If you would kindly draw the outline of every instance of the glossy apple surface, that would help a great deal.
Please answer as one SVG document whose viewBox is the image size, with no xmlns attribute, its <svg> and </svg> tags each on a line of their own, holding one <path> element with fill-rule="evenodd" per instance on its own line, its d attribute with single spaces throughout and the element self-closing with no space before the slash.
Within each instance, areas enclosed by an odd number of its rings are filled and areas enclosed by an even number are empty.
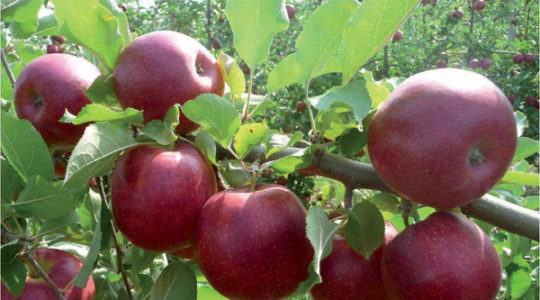
<svg viewBox="0 0 540 300">
<path fill-rule="evenodd" d="M 509 101 L 499 88 L 487 78 L 476 73 L 457 69 L 446 68 L 427 71 L 412 76 L 395 89 L 391 95 L 374 116 L 369 128 L 368 137 L 368 151 L 375 170 L 386 184 L 398 194 L 410 200 L 426 205 L 445 208 L 457 207 L 473 201 L 486 193 L 501 179 L 511 162 L 516 148 L 517 140 L 516 125 L 512 108 Z"/>
<path fill-rule="evenodd" d="M 226 297 L 234 299 L 279 299 L 291 295 L 308 276 L 308 267 L 313 257 L 313 250 L 306 236 L 305 211 L 304 207 L 296 195 L 284 187 L 273 184 L 269 185 L 257 185 L 255 191 L 251 192 L 249 186 L 221 192 L 211 197 L 200 212 L 196 234 L 196 251 L 200 268 L 212 286 L 220 293 Z"/>
<path fill-rule="evenodd" d="M 86 124 L 76 126 L 68 123 L 59 122 L 66 109 L 72 114 L 76 115 L 84 106 L 90 103 L 84 92 L 101 73 L 95 66 L 83 59 L 67 54 L 49 54 L 37 58 L 26 66 L 17 79 L 14 90 L 14 102 L 16 111 L 19 118 L 29 120 L 39 132 L 48 145 L 75 145 L 84 132 Z"/>
<path fill-rule="evenodd" d="M 77 257 L 72 254 L 62 250 L 43 248 L 38 248 L 35 252 L 36 260 L 57 286 L 62 290 L 70 282 L 74 279 L 82 267 L 82 261 Z M 36 273 L 35 278 L 27 277 L 21 297 L 17 298 L 10 294 L 2 282 L 1 290 L 1 299 L 6 300 L 56 300 L 58 299 L 53 291 L 40 276 Z M 72 284 L 63 294 L 66 300 L 93 300 L 95 292 L 94 280 L 90 275 L 87 284 L 83 290 Z"/>
<path fill-rule="evenodd" d="M 463 300 L 467 299 L 484 300 L 490 300 L 495 299 L 501 282 L 501 264 L 494 246 L 487 235 L 474 223 L 466 218 L 457 214 L 448 212 L 436 212 L 423 221 L 409 227 L 391 241 L 384 250 L 382 261 L 382 274 L 385 287 L 390 299 L 395 300 L 442 299 Z"/>
<path fill-rule="evenodd" d="M 385 246 L 398 234 L 397 230 L 391 223 L 385 222 L 385 239 L 384 244 L 375 251 L 368 260 L 351 248 L 345 238 L 336 236 L 333 241 L 332 248 L 332 253 L 321 262 L 321 271 L 322 283 L 315 285 L 310 292 L 314 300 L 331 300 L 335 299 L 346 300 L 383 300 L 387 299 L 381 276 L 381 260 Z"/>
<path fill-rule="evenodd" d="M 206 161 L 200 152 L 192 145 L 186 142 L 182 142 L 175 145 L 174 149 L 170 150 L 149 146 L 140 146 L 127 151 L 117 162 L 112 181 L 112 209 L 115 220 L 124 236 L 134 244 L 142 248 L 153 251 L 170 251 L 191 245 L 193 241 L 198 215 L 204 203 L 217 191 L 216 180 L 213 169 Z"/>
<path fill-rule="evenodd" d="M 131 107 L 143 110 L 145 122 L 155 119 L 162 119 L 170 106 L 177 103 L 181 105 L 203 93 L 213 93 L 223 97 L 224 89 L 224 80 L 216 60 L 208 50 L 196 40 L 180 33 L 169 31 L 155 31 L 141 36 L 137 38 L 121 52 L 116 64 L 113 77 L 115 90 L 118 98 L 123 107 Z M 181 134 L 186 134 L 195 130 L 199 126 L 188 120 L 182 113 L 177 131 Z"/>
</svg>

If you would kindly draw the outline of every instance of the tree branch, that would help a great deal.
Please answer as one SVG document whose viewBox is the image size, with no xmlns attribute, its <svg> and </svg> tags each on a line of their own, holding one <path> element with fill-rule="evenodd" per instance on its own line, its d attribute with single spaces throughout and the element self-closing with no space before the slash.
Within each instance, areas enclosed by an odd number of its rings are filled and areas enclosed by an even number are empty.
<svg viewBox="0 0 540 300">
<path fill-rule="evenodd" d="M 1 60 L 3 65 L 5 69 L 9 79 L 11 83 L 11 86 L 14 87 L 16 81 L 8 62 L 6 57 L 5 50 L 6 49 L 2 49 L 1 52 Z"/>
</svg>

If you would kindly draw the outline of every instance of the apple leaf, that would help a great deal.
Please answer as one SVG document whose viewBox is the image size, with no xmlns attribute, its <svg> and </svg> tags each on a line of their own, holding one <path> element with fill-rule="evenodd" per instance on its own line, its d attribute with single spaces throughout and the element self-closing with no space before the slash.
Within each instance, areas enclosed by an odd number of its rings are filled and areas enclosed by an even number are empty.
<svg viewBox="0 0 540 300">
<path fill-rule="evenodd" d="M 178 299 L 193 300 L 197 300 L 197 284 L 195 275 L 191 268 L 179 262 L 173 262 L 166 267 L 161 273 L 156 281 L 154 286 L 152 289 L 150 297 L 151 300 L 174 300 Z"/>
<path fill-rule="evenodd" d="M 540 177 L 535 173 L 529 173 L 517 171 L 507 171 L 501 180 L 502 181 L 508 183 L 516 183 L 516 184 L 532 186 L 538 187 L 539 185 Z"/>
<path fill-rule="evenodd" d="M 39 18 L 38 21 L 38 28 L 36 34 L 35 32 L 36 35 L 45 36 L 49 36 L 58 35 L 60 34 L 58 30 L 58 22 L 57 22 L 53 12 Z"/>
<path fill-rule="evenodd" d="M 239 130 L 241 121 L 240 115 L 232 105 L 231 103 L 214 94 L 203 94 L 198 96 L 198 97 L 183 104 L 181 108 L 185 116 L 192 121 L 200 125 L 200 131 L 204 132 L 211 136 L 223 147 L 228 149 L 233 135 Z"/>
<path fill-rule="evenodd" d="M 1 72 L 1 77 L 0 81 L 1 87 L 1 97 L 11 102 L 13 101 L 13 87 L 5 69 L 3 65 L 4 64 L 0 64 Z M 16 62 L 11 62 L 9 65 L 15 78 L 18 78 L 19 75 L 22 71 L 24 67 L 23 63 L 19 61 L 14 61 Z"/>
<path fill-rule="evenodd" d="M 2 245 L 1 252 L 1 281 L 12 295 L 19 298 L 22 293 L 25 283 L 27 272 L 25 265 L 15 256 L 20 250 L 20 245 L 16 243 L 19 241 L 14 241 L 14 243 L 9 245 L 7 244 Z"/>
<path fill-rule="evenodd" d="M 131 246 L 127 251 L 125 255 L 124 262 L 125 265 L 130 265 L 130 271 L 132 274 L 136 274 L 148 268 L 152 265 L 153 261 L 156 257 L 160 255 L 160 252 L 155 252 L 147 251 L 135 246 Z"/>
<path fill-rule="evenodd" d="M 371 108 L 371 99 L 365 85 L 365 81 L 361 80 L 357 80 L 349 83 L 346 86 L 334 87 L 324 94 L 310 99 L 311 105 L 320 110 L 325 110 L 340 104 L 345 104 L 351 107 L 355 118 L 360 123 L 362 123 L 363 118 L 368 114 Z"/>
<path fill-rule="evenodd" d="M 398 209 L 400 205 L 399 199 L 395 194 L 382 192 L 375 195 L 369 199 L 369 203 L 370 202 L 375 205 L 378 209 L 382 211 L 383 217 L 387 217 L 390 218 L 398 213 Z"/>
<path fill-rule="evenodd" d="M 38 175 L 48 180 L 52 180 L 54 175 L 53 168 L 53 164 L 49 154 L 47 146 L 41 137 L 38 131 L 33 127 L 29 121 L 16 119 L 2 110 L 1 115 L 1 149 L 3 154 L 6 158 L 11 166 L 16 170 L 24 182 L 28 181 L 31 176 Z"/>
<path fill-rule="evenodd" d="M 197 292 L 197 296 L 199 299 L 218 300 L 227 300 L 227 298 L 226 298 L 217 292 L 211 285 L 207 284 L 202 284 L 198 283 Z"/>
<path fill-rule="evenodd" d="M 83 135 L 74 149 L 68 162 L 65 178 L 63 184 L 70 190 L 86 186 L 92 177 L 106 175 L 113 167 L 113 165 L 120 153 L 132 147 L 143 144 L 138 142 L 133 138 L 131 129 L 126 124 L 104 123 L 97 123 L 87 126 Z"/>
<path fill-rule="evenodd" d="M 125 109 L 127 110 L 121 111 L 115 110 L 101 104 L 90 104 L 83 107 L 83 108 L 74 119 L 70 120 L 69 113 L 66 109 L 68 119 L 73 125 L 78 125 L 90 122 L 115 122 L 131 124 L 138 125 L 142 125 L 143 121 L 143 116 L 142 112 L 136 109 L 130 108 Z M 66 117 L 65 113 L 61 121 Z"/>
<path fill-rule="evenodd" d="M 316 120 L 317 128 L 322 132 L 324 137 L 330 140 L 334 140 L 339 137 L 343 134 L 348 130 L 357 126 L 343 119 L 338 112 L 339 108 L 332 108 L 321 111 L 319 111 L 315 119 Z"/>
<path fill-rule="evenodd" d="M 219 162 L 220 166 L 220 173 L 222 177 L 230 187 L 231 186 L 234 188 L 244 186 L 251 180 L 251 177 L 244 168 L 241 167 L 238 161 L 234 160 L 224 160 Z"/>
<path fill-rule="evenodd" d="M 22 42 L 22 41 L 15 44 L 16 53 L 20 58 L 22 60 L 24 64 L 28 64 L 29 63 L 38 57 L 44 55 L 45 53 L 44 51 L 33 45 L 28 43 L 27 41 Z"/>
<path fill-rule="evenodd" d="M 109 70 L 113 70 L 118 56 L 122 48 L 129 43 L 129 31 L 125 19 L 125 15 L 116 5 L 110 5 L 105 1 L 92 0 L 82 1 L 60 0 L 51 0 L 55 6 L 54 13 L 59 26 L 59 32 L 70 40 L 93 51 Z"/>
<path fill-rule="evenodd" d="M 514 114 L 516 122 L 517 132 L 517 136 L 520 137 L 523 133 L 525 128 L 526 128 L 529 126 L 527 118 L 527 116 L 523 113 L 519 111 L 514 111 Z"/>
<path fill-rule="evenodd" d="M 76 211 L 72 211 L 64 216 L 59 218 L 49 219 L 45 220 L 40 228 L 39 233 L 42 236 L 50 234 L 58 231 L 70 225 L 78 224 L 80 220 L 78 215 Z"/>
<path fill-rule="evenodd" d="M 23 190 L 24 184 L 21 178 L 14 168 L 13 168 L 5 158 L 0 157 L 1 174 L 0 179 L 1 177 L 1 198 L 2 202 L 10 202 L 15 199 L 18 193 Z"/>
<path fill-rule="evenodd" d="M 179 112 L 179 105 L 175 104 L 168 109 L 165 115 L 163 120 L 153 120 L 146 124 L 141 130 L 144 134 L 157 142 L 162 145 L 169 145 L 175 142 L 177 138 L 175 131 L 176 127 L 178 126 L 180 113 Z"/>
<path fill-rule="evenodd" d="M 518 269 L 518 270 L 513 273 L 512 273 L 510 281 L 510 293 L 512 297 L 512 299 L 518 299 L 528 290 L 532 283 L 529 273 L 527 272 L 523 269 Z"/>
<path fill-rule="evenodd" d="M 196 137 L 194 143 L 195 145 L 212 164 L 217 165 L 216 156 L 216 147 L 215 140 L 207 134 L 203 132 L 199 132 Z"/>
<path fill-rule="evenodd" d="M 2 21 L 11 22 L 10 29 L 14 37 L 19 38 L 27 38 L 38 29 L 38 13 L 40 10 L 42 4 L 42 0 L 21 0 L 17 1 L 14 1 L 4 6 L 4 1 L 2 1 Z"/>
<path fill-rule="evenodd" d="M 295 170 L 308 167 L 311 163 L 313 152 L 316 146 L 314 145 L 307 148 L 301 149 L 289 155 L 273 160 L 264 163 L 260 168 L 263 169 L 272 166 L 275 170 L 279 172 L 288 174 L 294 172 Z"/>
<path fill-rule="evenodd" d="M 259 95 L 252 95 L 251 99 L 250 100 L 250 106 L 255 106 L 251 112 L 249 116 L 249 118 L 251 118 L 260 115 L 264 115 L 267 109 L 268 109 L 275 106 L 276 104 L 271 100 L 268 97 L 264 96 L 256 97 Z"/>
<path fill-rule="evenodd" d="M 307 293 L 316 284 L 322 282 L 320 274 L 320 262 L 332 252 L 332 243 L 335 232 L 339 229 L 339 224 L 334 223 L 329 220 L 326 214 L 320 206 L 314 206 L 309 209 L 306 218 L 306 228 L 307 236 L 314 250 L 314 256 L 309 268 L 309 274 L 307 279 L 301 283 L 295 293 L 295 295 L 302 295 Z"/>
<path fill-rule="evenodd" d="M 236 96 L 244 94 L 246 84 L 244 75 L 241 69 L 236 62 L 235 59 L 228 55 L 223 52 L 221 52 L 218 57 L 218 63 L 221 69 L 225 82 L 229 85 L 232 95 Z"/>
<path fill-rule="evenodd" d="M 96 78 L 91 85 L 85 92 L 86 95 L 93 103 L 107 105 L 116 105 L 119 103 L 114 89 L 113 74 L 104 74 L 106 75 L 101 75 Z"/>
<path fill-rule="evenodd" d="M 519 161 L 528 157 L 538 152 L 539 146 L 539 142 L 530 138 L 524 137 L 519 137 L 517 141 L 517 147 L 513 160 L 515 162 Z"/>
<path fill-rule="evenodd" d="M 40 218 L 58 218 L 64 216 L 74 209 L 78 201 L 73 198 L 72 194 L 60 185 L 48 181 L 39 176 L 33 176 L 28 180 L 24 190 L 20 194 L 16 202 L 7 205 L 12 208 L 16 210 L 16 212 L 25 217 L 36 216 Z"/>
<path fill-rule="evenodd" d="M 337 139 L 337 141 L 341 153 L 346 156 L 358 154 L 364 147 L 367 143 L 367 132 L 361 131 L 355 127 L 348 130 Z"/>
<path fill-rule="evenodd" d="M 297 143 L 302 140 L 303 136 L 303 132 L 297 131 L 292 135 L 290 136 L 282 134 L 272 134 L 270 138 L 265 146 L 265 155 L 267 159 L 272 155 L 281 151 L 285 150 L 286 148 L 294 146 Z"/>
<path fill-rule="evenodd" d="M 348 211 L 347 218 L 347 223 L 344 228 L 347 243 L 357 252 L 368 259 L 375 250 L 381 246 L 384 241 L 384 231 L 385 229 L 384 220 L 380 212 L 375 205 L 369 202 L 363 202 L 355 205 L 352 209 Z"/>
<path fill-rule="evenodd" d="M 359 6 L 358 2 L 354 0 L 335 0 L 328 1 L 318 7 L 306 23 L 296 42 L 297 60 L 300 67 L 299 77 L 303 80 L 311 78 L 320 70 L 337 54 L 342 38 L 342 33 L 348 21 Z"/>
<path fill-rule="evenodd" d="M 391 91 L 381 83 L 375 82 L 371 83 L 366 83 L 366 88 L 368 92 L 372 102 L 372 107 L 374 108 L 378 108 L 382 103 L 386 101 L 390 95 Z"/>
<path fill-rule="evenodd" d="M 238 131 L 235 136 L 234 143 L 234 148 L 238 155 L 241 160 L 252 150 L 256 147 L 261 145 L 267 137 L 269 130 L 267 124 L 263 122 L 264 123 L 254 123 L 241 125 L 240 129 Z"/>
<path fill-rule="evenodd" d="M 393 35 L 402 25 L 413 11 L 419 1 L 417 0 L 364 0 L 348 21 L 344 30 L 342 40 L 339 49 L 339 59 L 341 63 L 342 71 L 342 80 L 343 84 L 349 82 L 358 69 L 372 56 L 387 43 L 388 43 Z"/>
<path fill-rule="evenodd" d="M 230 24 L 234 37 L 234 47 L 246 63 L 252 69 L 256 65 L 265 61 L 269 55 L 269 50 L 273 37 L 278 33 L 288 28 L 288 19 L 284 0 L 251 0 L 247 6 L 245 0 L 228 0 L 226 4 L 225 13 Z"/>
</svg>

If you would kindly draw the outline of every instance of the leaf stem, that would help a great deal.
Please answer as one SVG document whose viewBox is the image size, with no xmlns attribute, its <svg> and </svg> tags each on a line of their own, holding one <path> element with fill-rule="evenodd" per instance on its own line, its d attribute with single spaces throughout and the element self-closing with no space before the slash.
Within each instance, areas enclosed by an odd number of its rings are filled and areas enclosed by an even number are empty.
<svg viewBox="0 0 540 300">
<path fill-rule="evenodd" d="M 243 108 L 242 115 L 242 124 L 245 124 L 249 116 L 249 105 L 251 97 L 252 91 L 253 76 L 253 72 L 251 71 L 250 70 L 248 89 L 248 96 Z"/>
<path fill-rule="evenodd" d="M 306 82 L 305 87 L 305 97 L 306 105 L 308 110 L 308 114 L 310 119 L 312 129 L 312 133 L 315 137 L 317 134 L 317 132 L 316 125 L 312 109 L 310 104 L 309 97 L 309 90 L 310 82 L 309 78 Z"/>
<path fill-rule="evenodd" d="M 11 83 L 11 86 L 14 87 L 16 81 L 12 71 L 7 60 L 5 52 L 5 49 L 2 49 L 1 52 L 1 60 L 3 65 L 5 69 L 9 79 Z"/>
</svg>

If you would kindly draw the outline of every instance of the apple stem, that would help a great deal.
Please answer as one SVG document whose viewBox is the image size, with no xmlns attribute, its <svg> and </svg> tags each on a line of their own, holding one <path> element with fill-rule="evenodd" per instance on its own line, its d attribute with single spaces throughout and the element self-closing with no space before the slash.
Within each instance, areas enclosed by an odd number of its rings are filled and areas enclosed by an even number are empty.
<svg viewBox="0 0 540 300">
<path fill-rule="evenodd" d="M 5 49 L 2 49 L 1 52 L 1 57 L 2 63 L 5 69 L 9 79 L 11 83 L 11 86 L 14 87 L 15 83 L 15 78 L 7 60 L 5 52 Z"/>
<path fill-rule="evenodd" d="M 484 161 L 486 157 L 482 154 L 478 146 L 472 147 L 468 154 L 469 161 L 473 164 L 480 164 Z"/>
<path fill-rule="evenodd" d="M 401 202 L 402 208 L 402 218 L 406 228 L 410 226 L 409 220 L 409 218 L 411 211 L 412 207 L 412 203 L 409 200 L 402 198 Z"/>
<path fill-rule="evenodd" d="M 134 300 L 128 280 L 127 276 L 123 267 L 122 257 L 123 253 L 120 247 L 117 236 L 117 230 L 116 225 L 111 218 L 110 222 L 113 239 L 115 246 L 117 254 L 117 259 L 118 271 L 122 276 L 122 277 L 127 293 L 129 299 Z M 96 177 L 97 184 L 102 201 L 102 203 L 109 207 L 105 191 L 101 177 Z"/>
</svg>

